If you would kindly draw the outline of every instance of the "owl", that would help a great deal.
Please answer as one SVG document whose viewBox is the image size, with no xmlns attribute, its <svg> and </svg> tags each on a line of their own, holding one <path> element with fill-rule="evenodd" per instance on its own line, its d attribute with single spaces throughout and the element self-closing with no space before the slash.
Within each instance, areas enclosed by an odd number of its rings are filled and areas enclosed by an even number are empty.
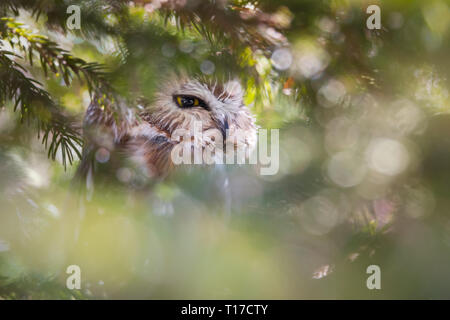
<svg viewBox="0 0 450 320">
<path fill-rule="evenodd" d="M 139 110 L 137 118 L 131 108 L 125 108 L 120 121 L 103 106 L 111 102 L 106 96 L 93 98 L 85 114 L 84 123 L 85 146 L 81 163 L 78 170 L 81 175 L 92 178 L 97 162 L 114 155 L 142 169 L 149 178 L 163 179 L 177 168 L 177 164 L 173 161 L 173 150 L 183 145 L 183 150 L 190 149 L 194 153 L 198 151 L 202 152 L 207 148 L 219 149 L 224 155 L 239 148 L 244 149 L 247 157 L 256 146 L 257 129 L 254 117 L 243 101 L 243 90 L 237 79 L 223 82 L 178 76 L 173 76 L 161 86 L 152 102 Z M 179 135 L 180 130 L 192 133 L 196 124 L 200 124 L 202 134 L 188 138 Z"/>
</svg>

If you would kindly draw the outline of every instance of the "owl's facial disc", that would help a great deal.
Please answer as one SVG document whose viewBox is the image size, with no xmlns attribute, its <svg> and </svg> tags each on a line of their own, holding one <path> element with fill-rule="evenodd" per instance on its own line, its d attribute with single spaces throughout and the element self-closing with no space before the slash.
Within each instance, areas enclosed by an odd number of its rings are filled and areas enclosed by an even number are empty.
<svg viewBox="0 0 450 320">
<path fill-rule="evenodd" d="M 174 94 L 173 99 L 176 105 L 180 108 L 184 109 L 196 107 L 201 107 L 209 111 L 210 109 L 208 105 L 202 100 L 194 96 L 186 95 L 175 95 Z"/>
</svg>

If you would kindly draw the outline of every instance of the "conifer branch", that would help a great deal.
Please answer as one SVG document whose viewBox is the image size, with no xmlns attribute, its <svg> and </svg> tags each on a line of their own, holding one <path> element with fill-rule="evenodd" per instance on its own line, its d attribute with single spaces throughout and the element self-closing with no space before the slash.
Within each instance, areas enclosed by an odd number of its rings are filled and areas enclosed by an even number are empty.
<svg viewBox="0 0 450 320">
<path fill-rule="evenodd" d="M 76 119 L 63 113 L 63 108 L 53 101 L 48 92 L 42 89 L 40 83 L 33 79 L 26 76 L 26 69 L 9 57 L 20 57 L 11 52 L 5 51 L 0 51 L 0 103 L 4 104 L 8 101 L 12 101 L 14 105 L 14 111 L 20 112 L 20 121 L 30 125 L 33 123 L 37 124 L 38 138 L 42 138 L 42 142 L 48 150 L 48 157 L 54 160 L 58 150 L 61 150 L 62 162 L 65 167 L 73 162 L 75 153 L 79 158 L 81 155 L 79 149 L 82 145 L 82 141 Z"/>
</svg>

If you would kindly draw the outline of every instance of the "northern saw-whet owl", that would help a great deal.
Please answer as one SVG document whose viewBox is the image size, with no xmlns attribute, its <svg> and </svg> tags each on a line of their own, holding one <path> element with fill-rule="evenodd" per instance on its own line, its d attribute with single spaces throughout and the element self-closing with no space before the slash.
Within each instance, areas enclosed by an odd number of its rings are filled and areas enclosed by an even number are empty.
<svg viewBox="0 0 450 320">
<path fill-rule="evenodd" d="M 117 122 L 112 113 L 104 110 L 102 104 L 107 97 L 93 99 L 87 110 L 84 121 L 86 143 L 82 161 L 79 170 L 84 175 L 93 176 L 92 165 L 95 161 L 92 155 L 100 149 L 115 153 L 141 167 L 149 177 L 164 178 L 176 167 L 172 160 L 171 153 L 174 147 L 181 143 L 188 143 L 182 139 L 173 139 L 175 130 L 183 129 L 192 132 L 194 123 L 200 121 L 203 133 L 213 130 L 217 130 L 224 141 L 220 141 L 224 154 L 232 148 L 235 150 L 243 147 L 247 157 L 256 145 L 257 130 L 254 117 L 243 101 L 243 90 L 238 81 L 233 80 L 222 83 L 215 81 L 205 81 L 184 76 L 173 76 L 170 80 L 165 82 L 157 92 L 153 101 L 139 111 L 139 117 L 135 117 L 131 109 L 127 109 L 127 114 L 121 122 Z M 200 138 L 189 141 L 192 149 L 203 149 L 217 142 L 213 140 Z"/>
</svg>

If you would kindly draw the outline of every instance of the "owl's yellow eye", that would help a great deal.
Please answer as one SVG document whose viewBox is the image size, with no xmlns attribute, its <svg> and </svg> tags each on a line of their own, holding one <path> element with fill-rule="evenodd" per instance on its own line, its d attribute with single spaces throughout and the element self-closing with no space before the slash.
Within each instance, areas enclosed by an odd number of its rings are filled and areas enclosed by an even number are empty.
<svg viewBox="0 0 450 320">
<path fill-rule="evenodd" d="M 182 99 L 181 96 L 177 96 L 176 99 L 177 103 L 179 107 L 183 107 L 182 103 Z"/>
<path fill-rule="evenodd" d="M 208 109 L 207 105 L 201 100 L 193 96 L 176 95 L 178 96 L 174 96 L 174 102 L 181 108 L 201 107 Z"/>
</svg>

